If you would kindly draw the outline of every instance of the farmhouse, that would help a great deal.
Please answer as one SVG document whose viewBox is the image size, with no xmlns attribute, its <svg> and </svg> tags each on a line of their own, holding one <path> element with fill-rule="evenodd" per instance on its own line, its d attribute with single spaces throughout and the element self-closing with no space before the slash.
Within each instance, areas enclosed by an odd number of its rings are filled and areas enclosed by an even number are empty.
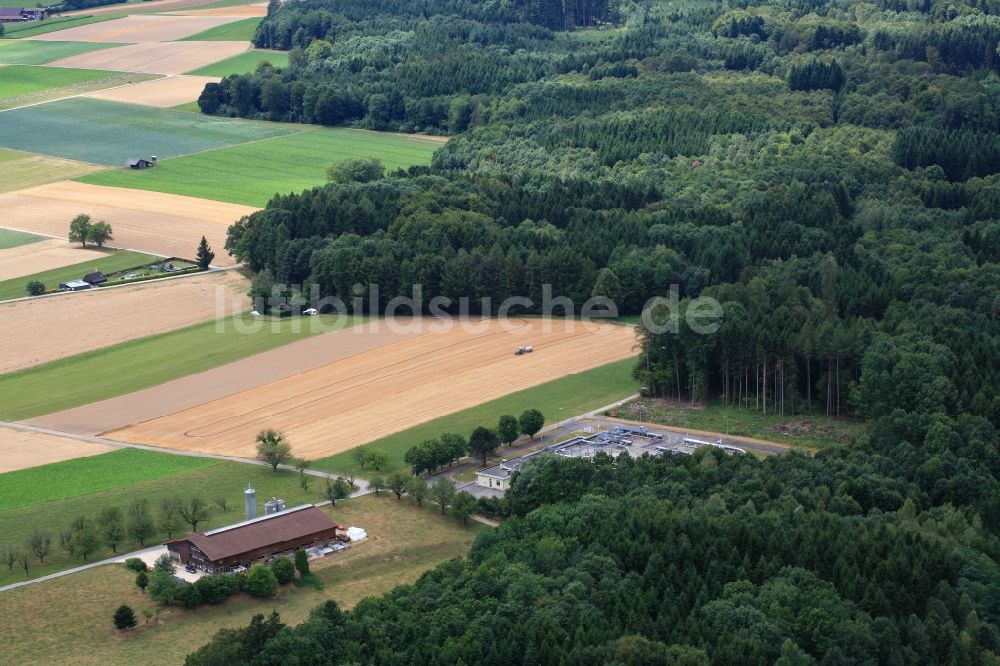
<svg viewBox="0 0 1000 666">
<path fill-rule="evenodd" d="M 92 286 L 97 286 L 106 282 L 107 282 L 107 276 L 103 272 L 95 270 L 85 275 L 81 280 Z"/>
<path fill-rule="evenodd" d="M 267 561 L 276 555 L 326 544 L 344 533 L 344 529 L 313 504 L 308 504 L 286 510 L 167 543 L 168 552 L 172 558 L 186 565 L 191 564 L 209 573 L 222 573 L 240 566 L 247 567 L 255 563 Z"/>
<path fill-rule="evenodd" d="M 40 8 L 28 8 L 0 7 L 0 23 L 4 23 L 23 22 L 41 19 L 48 15 L 48 10 Z"/>
</svg>

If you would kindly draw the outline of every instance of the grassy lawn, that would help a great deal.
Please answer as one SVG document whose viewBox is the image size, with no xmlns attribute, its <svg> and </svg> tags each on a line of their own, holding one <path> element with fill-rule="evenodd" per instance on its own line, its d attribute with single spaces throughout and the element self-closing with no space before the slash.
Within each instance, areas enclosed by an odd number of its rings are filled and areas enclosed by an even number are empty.
<svg viewBox="0 0 1000 666">
<path fill-rule="evenodd" d="M 25 506 L 99 492 L 209 466 L 215 463 L 212 459 L 169 455 L 135 449 L 122 449 L 90 457 L 81 458 L 0 474 L 0 487 L 4 488 L 0 498 L 0 511 Z"/>
<path fill-rule="evenodd" d="M 44 237 L 21 232 L 0 229 L 0 250 L 12 248 L 33 243 L 44 240 Z M 0 165 L 4 165 L 4 152 L 0 150 Z"/>
<path fill-rule="evenodd" d="M 28 65 L 11 65 L 0 68 L 0 108 L 9 108 L 59 96 L 84 93 L 95 89 L 114 86 L 118 82 L 124 83 L 126 78 L 135 76 L 110 71 L 68 68 L 44 67 Z"/>
<path fill-rule="evenodd" d="M 213 320 L 175 331 L 139 339 L 0 376 L 0 419 L 20 420 L 78 406 L 140 390 L 197 372 L 203 371 L 317 334 L 307 324 L 296 330 L 292 320 L 284 319 L 262 327 L 255 332 L 237 331 L 232 319 L 226 318 L 219 323 Z M 362 320 L 346 319 L 337 323 L 334 317 L 320 316 L 325 331 L 348 326 Z"/>
<path fill-rule="evenodd" d="M 276 67 L 281 68 L 287 67 L 289 55 L 286 51 L 252 50 L 246 52 L 187 73 L 195 75 L 224 77 L 233 74 L 246 74 L 254 71 L 259 63 L 266 60 Z"/>
<path fill-rule="evenodd" d="M 856 420 L 826 417 L 818 414 L 798 415 L 765 415 L 754 410 L 715 402 L 692 407 L 687 403 L 663 400 L 641 399 L 615 410 L 614 416 L 673 426 L 756 438 L 784 444 L 818 448 L 855 440 L 867 434 L 868 427 L 866 422 Z"/>
<path fill-rule="evenodd" d="M 57 290 L 59 283 L 71 280 L 80 279 L 87 273 L 95 270 L 99 270 L 108 274 L 156 261 L 159 257 L 131 251 L 107 251 L 107 256 L 96 260 L 89 260 L 84 262 L 7 280 L 0 282 L 0 301 L 25 296 L 25 287 L 27 283 L 34 280 L 42 282 L 49 290 Z"/>
<path fill-rule="evenodd" d="M 68 17 L 62 18 L 58 17 L 39 21 L 26 22 L 21 24 L 5 24 L 4 39 L 17 39 L 35 36 L 55 31 L 124 17 L 126 14 L 107 14 L 105 15 L 89 15 Z M 3 0 L 3 6 L 24 6 L 28 4 L 17 0 Z"/>
<path fill-rule="evenodd" d="M 263 19 L 259 17 L 253 17 L 215 27 L 178 41 L 251 41 L 258 26 Z"/>
<path fill-rule="evenodd" d="M 92 51 L 121 46 L 121 44 L 59 41 L 25 41 L 0 41 L 0 63 L 9 64 L 40 65 L 64 58 Z"/>
<path fill-rule="evenodd" d="M 34 107 L 13 110 L 3 113 L 5 131 L 0 136 L 0 146 L 87 162 L 117 166 L 122 165 L 129 157 L 154 155 L 165 158 L 298 132 L 301 128 L 271 123 L 212 117 L 162 109 L 84 98 L 71 98 Z"/>
<path fill-rule="evenodd" d="M 343 128 L 311 128 L 292 135 L 161 161 L 156 169 L 137 171 L 124 168 L 83 177 L 80 181 L 94 184 L 136 188 L 184 195 L 263 207 L 275 193 L 297 192 L 326 182 L 326 169 L 335 162 L 355 156 L 378 157 L 388 170 L 420 164 L 429 164 L 433 153 L 441 144 L 421 138 Z"/>
<path fill-rule="evenodd" d="M 0 652 L 13 664 L 64 663 L 67 645 L 73 645 L 73 664 L 180 664 L 187 654 L 208 641 L 219 628 L 245 625 L 255 613 L 278 611 L 287 625 L 299 623 L 320 603 L 330 597 L 344 608 L 351 608 L 363 597 L 387 593 L 398 585 L 413 583 L 425 571 L 443 561 L 465 554 L 475 536 L 487 528 L 474 523 L 466 529 L 426 507 L 422 509 L 392 499 L 368 497 L 338 505 L 331 513 L 341 523 L 364 526 L 370 538 L 346 551 L 312 563 L 312 571 L 325 582 L 324 590 L 283 586 L 274 600 L 262 601 L 239 595 L 222 604 L 189 611 L 174 607 L 164 609 L 145 625 L 142 610 L 156 611 L 156 605 L 133 585 L 134 575 L 120 565 L 111 565 L 4 593 L 0 617 L 9 627 L 0 638 Z M 123 602 L 133 607 L 142 626 L 122 637 L 111 624 L 111 613 Z"/>
<path fill-rule="evenodd" d="M 201 113 L 200 108 L 196 100 L 191 102 L 187 102 L 176 106 L 170 107 L 173 110 L 186 112 Z"/>
<path fill-rule="evenodd" d="M 79 565 L 83 560 L 71 556 L 59 544 L 58 534 L 80 515 L 96 516 L 105 508 L 116 506 L 124 511 L 130 503 L 139 498 L 148 499 L 155 522 L 160 499 L 175 497 L 183 499 L 197 496 L 207 500 L 212 510 L 209 519 L 198 526 L 199 531 L 237 522 L 244 518 L 243 490 L 252 482 L 257 491 L 259 515 L 263 515 L 263 503 L 273 495 L 285 499 L 289 506 L 320 501 L 324 485 L 317 479 L 311 479 L 307 491 L 300 489 L 298 473 L 281 471 L 275 474 L 267 467 L 242 463 L 193 458 L 163 453 L 143 452 L 147 455 L 140 459 L 141 465 L 162 466 L 189 464 L 191 468 L 142 481 L 142 472 L 129 472 L 115 459 L 124 452 L 111 452 L 86 458 L 46 465 L 46 477 L 61 481 L 79 469 L 75 464 L 81 460 L 92 461 L 87 471 L 102 482 L 102 489 L 59 498 L 0 510 L 0 551 L 6 546 L 22 547 L 30 534 L 37 530 L 49 532 L 53 540 L 53 552 L 42 566 L 36 561 L 30 570 L 31 578 Z M 0 565 L 0 585 L 26 579 L 23 570 L 15 568 L 12 572 Z M 111 556 L 111 550 L 103 546 L 87 559 L 94 561 Z M 127 540 L 118 546 L 118 552 L 127 552 L 141 548 L 140 544 Z M 7 477 L 16 477 L 20 471 L 0 475 L 0 486 L 6 495 Z M 160 529 L 147 543 L 160 543 L 169 537 Z M 217 497 L 225 497 L 228 510 L 222 511 L 214 502 Z M 164 462 L 152 462 L 158 457 L 170 459 Z M 129 483 L 130 478 L 140 479 Z"/>
<path fill-rule="evenodd" d="M 607 405 L 635 393 L 638 386 L 631 376 L 635 360 L 627 359 L 582 372 L 566 376 L 414 427 L 378 440 L 369 445 L 383 449 L 388 453 L 390 460 L 384 473 L 404 468 L 403 456 L 410 447 L 424 440 L 436 437 L 444 432 L 456 432 L 467 436 L 477 426 L 484 425 L 492 427 L 503 414 L 518 415 L 527 408 L 537 408 L 544 414 L 549 424 Z M 357 468 L 349 451 L 315 461 L 312 466 L 316 469 L 345 474 L 352 471 L 363 477 L 371 471 Z"/>
</svg>

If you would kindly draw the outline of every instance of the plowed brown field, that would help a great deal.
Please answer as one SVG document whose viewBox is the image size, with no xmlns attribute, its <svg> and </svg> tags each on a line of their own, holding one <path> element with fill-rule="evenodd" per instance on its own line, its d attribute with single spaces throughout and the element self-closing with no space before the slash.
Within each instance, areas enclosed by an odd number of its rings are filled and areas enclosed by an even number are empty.
<svg viewBox="0 0 1000 666">
<path fill-rule="evenodd" d="M 78 244 L 71 244 L 64 240 L 52 239 L 6 249 L 0 251 L 0 280 L 6 280 L 105 257 L 105 253 L 81 248 Z"/>
<path fill-rule="evenodd" d="M 249 282 L 235 271 L 223 271 L 120 287 L 72 293 L 48 297 L 0 303 L 0 328 L 3 332 L 4 349 L 0 357 L 0 374 L 10 372 L 57 359 L 184 327 L 237 311 L 244 311 L 250 305 L 246 294 Z"/>
<path fill-rule="evenodd" d="M 335 454 L 412 426 L 534 385 L 634 355 L 634 329 L 620 326 L 572 323 L 569 331 L 564 323 L 539 320 L 507 321 L 507 331 L 497 320 L 484 320 L 473 326 L 454 325 L 444 332 L 428 332 L 326 364 L 288 378 L 244 390 L 246 379 L 239 378 L 231 385 L 232 394 L 109 433 L 110 438 L 182 449 L 253 457 L 255 435 L 263 428 L 277 428 L 288 436 L 296 455 L 314 458 Z M 363 335 L 368 326 L 360 326 L 328 337 Z M 519 345 L 534 345 L 535 352 L 517 357 L 513 352 Z"/>
<path fill-rule="evenodd" d="M 82 68 L 160 74 L 182 74 L 239 54 L 251 48 L 249 42 L 225 41 L 189 41 L 181 42 L 131 44 L 73 56 L 50 63 L 50 66 Z"/>
<path fill-rule="evenodd" d="M 166 108 L 197 100 L 203 90 L 206 83 L 212 83 L 220 81 L 219 77 L 183 76 L 170 76 L 165 78 L 128 86 L 123 86 L 90 94 L 92 98 Z"/>
<path fill-rule="evenodd" d="M 101 454 L 116 449 L 112 447 L 53 435 L 22 430 L 15 428 L 0 426 L 0 473 L 8 472 L 71 459 Z"/>
<path fill-rule="evenodd" d="M 69 221 L 79 214 L 85 213 L 98 220 L 104 220 L 112 225 L 114 234 L 112 245 L 161 255 L 192 258 L 200 238 L 204 235 L 216 253 L 215 264 L 224 265 L 230 262 L 224 249 L 227 227 L 241 217 L 257 210 L 251 207 L 183 196 L 122 188 L 108 187 L 65 181 L 0 195 L 0 226 L 54 236 L 65 234 Z"/>
</svg>

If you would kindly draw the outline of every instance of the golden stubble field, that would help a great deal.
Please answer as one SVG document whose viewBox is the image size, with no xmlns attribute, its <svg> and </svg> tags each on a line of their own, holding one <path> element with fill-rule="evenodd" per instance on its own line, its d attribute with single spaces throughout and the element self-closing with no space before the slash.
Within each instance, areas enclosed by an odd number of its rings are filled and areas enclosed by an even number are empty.
<svg viewBox="0 0 1000 666">
<path fill-rule="evenodd" d="M 217 382 L 204 403 L 148 419 L 148 409 L 136 409 L 136 415 L 147 420 L 107 433 L 111 439 L 188 450 L 253 457 L 255 436 L 264 427 L 284 431 L 298 456 L 317 458 L 332 455 L 430 420 L 567 375 L 633 356 L 636 337 L 630 327 L 567 322 L 528 319 L 507 321 L 507 328 L 495 320 L 479 320 L 472 326 L 453 325 L 446 330 L 413 335 L 259 386 L 244 374 L 235 374 L 227 396 L 219 398 Z M 369 324 L 326 336 L 329 345 L 349 336 L 366 335 Z M 158 398 L 155 389 L 145 391 L 144 405 L 167 401 L 173 389 L 167 386 Z M 514 351 L 520 345 L 534 345 L 535 352 L 515 357 Z M 127 413 L 116 413 L 116 418 L 127 419 Z M 226 365 L 212 373 L 227 373 Z"/>
<path fill-rule="evenodd" d="M 135 72 L 155 74 L 182 74 L 242 53 L 250 48 L 249 42 L 231 41 L 182 41 L 178 42 L 147 42 L 130 44 L 69 57 L 50 63 L 49 66 Z"/>
<path fill-rule="evenodd" d="M 114 447 L 43 433 L 29 431 L 0 425 L 0 473 L 8 472 L 71 459 L 95 455 L 115 450 Z"/>
<path fill-rule="evenodd" d="M 168 108 L 197 100 L 207 83 L 219 82 L 219 77 L 186 76 L 178 75 L 127 86 L 122 86 L 86 95 L 89 97 L 103 100 L 129 103 L 164 108 Z"/>
<path fill-rule="evenodd" d="M 99 251 L 81 248 L 79 244 L 72 244 L 65 240 L 49 239 L 0 251 L 0 281 L 21 277 L 79 263 L 105 258 L 107 254 Z"/>
</svg>

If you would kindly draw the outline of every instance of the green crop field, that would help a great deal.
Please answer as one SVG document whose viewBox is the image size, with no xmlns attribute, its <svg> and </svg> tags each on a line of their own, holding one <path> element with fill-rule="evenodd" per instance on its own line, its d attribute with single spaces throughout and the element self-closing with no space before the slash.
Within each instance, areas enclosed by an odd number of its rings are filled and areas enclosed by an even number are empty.
<svg viewBox="0 0 1000 666">
<path fill-rule="evenodd" d="M 52 556 L 42 566 L 36 561 L 29 575 L 35 577 L 81 564 L 80 560 L 72 557 L 58 545 L 58 534 L 80 515 L 95 517 L 105 508 L 116 506 L 124 512 L 129 504 L 138 499 L 147 499 L 155 519 L 160 499 L 175 497 L 185 499 L 198 496 L 213 506 L 208 520 L 198 526 L 199 531 L 240 521 L 243 517 L 243 490 L 253 482 L 260 505 L 272 496 L 282 497 L 290 507 L 303 503 L 321 501 L 323 486 L 320 480 L 313 478 L 306 492 L 301 489 L 297 472 L 272 472 L 269 467 L 211 459 L 136 450 L 122 450 L 44 466 L 43 471 L 25 476 L 43 489 L 51 488 L 49 500 L 43 490 L 34 490 L 17 480 L 19 475 L 30 473 L 33 469 L 0 474 L 0 490 L 5 498 L 22 491 L 40 499 L 0 510 L 0 551 L 5 546 L 22 546 L 32 531 L 47 531 L 55 541 Z M 25 579 L 23 570 L 11 572 L 0 566 L 0 585 Z M 117 548 L 121 553 L 140 548 L 140 544 L 127 539 Z M 158 543 L 169 538 L 165 531 L 158 530 L 146 543 Z M 103 543 L 101 549 L 89 557 L 91 561 L 112 555 Z M 226 511 L 213 504 L 216 498 L 226 498 Z M 83 471 L 91 480 L 73 480 Z M 64 493 L 56 487 L 61 484 L 70 486 Z"/>
<path fill-rule="evenodd" d="M 263 19 L 259 16 L 250 18 L 218 26 L 192 36 L 185 38 L 179 41 L 251 41 L 258 26 Z"/>
<path fill-rule="evenodd" d="M 254 71 L 259 63 L 266 60 L 276 67 L 281 68 L 287 67 L 289 55 L 286 51 L 252 50 L 187 73 L 195 75 L 224 77 L 233 74 L 246 74 Z"/>
<path fill-rule="evenodd" d="M 84 98 L 72 98 L 28 108 L 11 110 L 3 114 L 4 132 L 0 134 L 0 146 L 87 162 L 110 165 L 122 165 L 129 157 L 155 155 L 162 158 L 175 156 L 299 132 L 299 128 L 261 122 L 220 118 L 163 109 Z"/>
<path fill-rule="evenodd" d="M 21 232 L 0 229 L 0 250 L 12 248 L 33 243 L 44 240 L 44 237 Z M 0 164 L 4 163 L 4 151 L 0 151 Z"/>
<path fill-rule="evenodd" d="M 122 449 L 94 456 L 74 459 L 0 474 L 0 487 L 4 488 L 0 496 L 0 511 L 95 493 L 205 467 L 215 463 L 214 459 L 164 454 L 135 449 Z"/>
<path fill-rule="evenodd" d="M 157 168 L 143 171 L 121 169 L 85 176 L 79 180 L 88 183 L 151 190 L 263 207 L 275 193 L 296 192 L 326 182 L 326 170 L 333 163 L 347 158 L 361 156 L 379 158 L 389 170 L 430 163 L 431 155 L 441 144 L 422 138 L 341 128 L 310 129 L 288 136 L 162 161 Z"/>
<path fill-rule="evenodd" d="M 0 41 L 0 63 L 7 64 L 40 65 L 64 58 L 92 51 L 120 46 L 122 44 L 77 42 L 22 40 L 24 41 Z"/>
<path fill-rule="evenodd" d="M 465 528 L 428 506 L 419 508 L 406 501 L 370 496 L 338 504 L 328 511 L 340 524 L 364 526 L 371 538 L 346 551 L 310 562 L 312 573 L 324 583 L 322 591 L 309 586 L 282 585 L 275 599 L 259 600 L 240 594 L 221 604 L 188 611 L 179 606 L 161 609 L 134 585 L 135 574 L 121 565 L 105 566 L 3 593 L 0 618 L 7 628 L 0 636 L 0 652 L 10 664 L 54 664 L 66 662 L 66 646 L 71 644 L 74 664 L 139 664 L 153 666 L 183 663 L 185 656 L 207 642 L 218 629 L 246 625 L 253 614 L 278 610 L 284 623 L 295 625 L 305 619 L 310 611 L 326 599 L 333 599 L 343 608 L 352 608 L 364 597 L 387 593 L 396 586 L 415 582 L 423 572 L 444 561 L 465 555 L 475 537 L 489 528 L 474 522 Z M 124 637 L 115 631 L 109 617 L 122 602 L 134 607 L 140 626 Z M 155 620 L 145 623 L 143 611 L 155 614 Z"/>
<path fill-rule="evenodd" d="M 4 31 L 4 39 L 17 39 L 35 36 L 65 29 L 124 17 L 126 14 L 106 14 L 104 15 L 90 15 L 59 18 L 52 18 L 41 21 L 26 22 L 21 24 L 6 24 Z M 15 0 L 0 0 L 7 6 L 23 6 L 27 4 Z"/>
<path fill-rule="evenodd" d="M 502 414 L 518 415 L 526 409 L 535 408 L 541 411 L 549 424 L 613 403 L 637 392 L 638 386 L 632 376 L 635 359 L 625 359 L 579 373 L 570 375 L 434 420 L 377 440 L 369 445 L 384 450 L 389 456 L 389 463 L 382 471 L 389 472 L 406 467 L 402 457 L 410 447 L 424 440 L 434 438 L 445 432 L 455 432 L 467 436 L 476 427 L 482 425 L 493 427 Z M 312 467 L 318 470 L 346 474 L 352 471 L 363 477 L 367 471 L 358 468 L 348 451 L 315 461 Z"/>
<path fill-rule="evenodd" d="M 332 315 L 312 318 L 308 321 L 284 319 L 270 322 L 253 332 L 238 331 L 230 318 L 221 322 L 211 321 L 185 328 L 62 359 L 16 372 L 0 375 L 0 419 L 20 420 L 82 405 L 154 386 L 192 373 L 206 370 L 318 334 L 311 326 L 314 321 L 326 332 L 365 321 L 356 317 L 337 319 Z"/>
<path fill-rule="evenodd" d="M 31 103 L 39 93 L 56 90 L 87 92 L 81 87 L 87 83 L 104 80 L 112 80 L 121 76 L 121 73 L 99 70 L 42 67 L 27 65 L 0 66 L 0 108 L 7 108 L 22 103 Z M 109 87 L 115 83 L 108 83 Z"/>
<path fill-rule="evenodd" d="M 87 273 L 94 270 L 99 270 L 108 274 L 156 261 L 159 257 L 131 251 L 108 251 L 107 256 L 96 260 L 91 260 L 38 273 L 0 281 L 0 301 L 26 296 L 25 287 L 28 281 L 40 281 L 50 290 L 58 289 L 59 283 L 82 278 Z"/>
</svg>

